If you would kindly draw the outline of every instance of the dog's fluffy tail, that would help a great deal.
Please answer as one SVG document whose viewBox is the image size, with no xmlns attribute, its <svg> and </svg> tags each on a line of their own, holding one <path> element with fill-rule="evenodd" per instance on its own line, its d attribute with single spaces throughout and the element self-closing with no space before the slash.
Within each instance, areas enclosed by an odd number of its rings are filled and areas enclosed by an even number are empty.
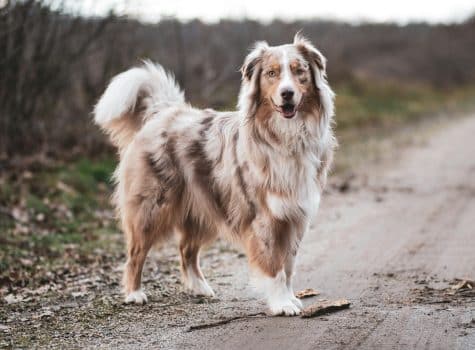
<svg viewBox="0 0 475 350">
<path fill-rule="evenodd" d="M 149 61 L 145 61 L 143 67 L 133 68 L 114 77 L 95 107 L 94 112 L 94 120 L 110 137 L 113 144 L 122 150 L 131 142 L 134 136 L 141 128 L 145 121 L 153 115 L 152 110 L 158 110 L 171 106 L 185 104 L 184 96 L 173 77 L 164 70 L 162 66 L 154 64 Z"/>
</svg>

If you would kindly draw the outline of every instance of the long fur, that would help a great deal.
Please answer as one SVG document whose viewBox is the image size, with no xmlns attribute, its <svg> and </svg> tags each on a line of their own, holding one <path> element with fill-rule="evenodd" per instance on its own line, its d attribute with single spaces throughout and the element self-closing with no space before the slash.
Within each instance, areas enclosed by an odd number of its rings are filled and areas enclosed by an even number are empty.
<svg viewBox="0 0 475 350">
<path fill-rule="evenodd" d="M 317 210 L 336 143 L 332 130 L 333 106 L 334 95 L 326 80 L 324 56 L 305 39 L 298 34 L 292 44 L 272 48 L 264 42 L 258 43 L 246 58 L 242 70 L 242 81 L 237 112 L 218 112 L 211 110 L 199 110 L 187 105 L 174 79 L 159 66 L 148 63 L 120 74 L 114 78 L 95 108 L 95 120 L 111 137 L 112 141 L 120 150 L 120 163 L 115 173 L 117 185 L 114 199 L 127 240 L 128 258 L 124 275 L 124 287 L 127 302 L 143 303 L 147 299 L 140 287 L 142 268 L 147 252 L 154 243 L 168 239 L 175 233 L 180 237 L 181 270 L 185 287 L 194 294 L 215 295 L 199 268 L 199 248 L 221 235 L 241 244 L 246 250 L 253 273 L 274 314 L 298 314 L 301 306 L 290 291 L 294 265 L 299 244 Z M 277 83 L 270 86 L 265 74 L 271 64 L 288 61 L 307 69 L 296 84 L 303 97 L 296 118 L 285 119 L 272 106 L 271 92 L 277 89 Z"/>
</svg>

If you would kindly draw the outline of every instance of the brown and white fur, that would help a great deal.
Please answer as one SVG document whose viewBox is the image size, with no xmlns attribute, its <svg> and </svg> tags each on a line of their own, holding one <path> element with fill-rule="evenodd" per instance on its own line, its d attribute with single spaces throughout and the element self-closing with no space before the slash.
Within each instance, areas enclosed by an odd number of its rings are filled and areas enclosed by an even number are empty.
<svg viewBox="0 0 475 350">
<path fill-rule="evenodd" d="M 114 78 L 95 108 L 95 120 L 110 136 L 120 153 L 120 162 L 115 173 L 117 185 L 114 200 L 127 241 L 127 261 L 124 274 L 125 302 L 143 304 L 147 299 L 141 288 L 141 277 L 144 261 L 151 246 L 178 235 L 183 283 L 192 294 L 215 296 L 199 267 L 199 249 L 221 235 L 241 244 L 247 253 L 254 285 L 264 294 L 272 314 L 298 315 L 303 306 L 292 291 L 292 277 L 299 244 L 317 210 L 336 143 L 331 127 L 334 110 L 333 93 L 326 81 L 325 58 L 310 42 L 297 34 L 292 44 L 273 47 L 264 42 L 258 42 L 246 58 L 242 70 L 242 81 L 237 112 L 220 112 L 196 109 L 187 104 L 182 93 L 172 77 L 161 66 L 146 62 L 143 67 L 130 69 Z"/>
</svg>

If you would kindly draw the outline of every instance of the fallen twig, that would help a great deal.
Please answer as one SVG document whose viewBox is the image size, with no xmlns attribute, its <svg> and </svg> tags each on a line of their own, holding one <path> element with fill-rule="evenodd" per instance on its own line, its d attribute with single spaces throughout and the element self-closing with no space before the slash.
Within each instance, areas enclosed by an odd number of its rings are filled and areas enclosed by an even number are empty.
<svg viewBox="0 0 475 350">
<path fill-rule="evenodd" d="M 217 327 L 221 325 L 227 324 L 237 320 L 245 319 L 250 318 L 255 318 L 261 316 L 265 316 L 267 315 L 263 312 L 258 312 L 260 313 L 247 314 L 233 317 L 214 322 L 191 326 L 187 329 L 187 332 L 191 332 L 197 330 L 205 329 L 210 328 Z"/>
</svg>

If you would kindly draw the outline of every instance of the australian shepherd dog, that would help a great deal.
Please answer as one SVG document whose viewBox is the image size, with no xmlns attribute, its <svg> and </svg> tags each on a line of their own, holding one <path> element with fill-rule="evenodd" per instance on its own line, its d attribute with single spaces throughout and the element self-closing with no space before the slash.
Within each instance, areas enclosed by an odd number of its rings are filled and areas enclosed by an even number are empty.
<svg viewBox="0 0 475 350">
<path fill-rule="evenodd" d="M 246 58 L 241 70 L 242 78 L 237 111 L 229 112 L 195 109 L 185 102 L 183 94 L 172 77 L 160 66 L 150 62 L 117 75 L 111 82 L 95 108 L 95 121 L 110 137 L 120 154 L 120 162 L 115 172 L 116 187 L 114 201 L 127 242 L 127 255 L 123 283 L 126 303 L 144 304 L 148 299 L 141 287 L 142 267 L 151 247 L 177 235 L 179 242 L 182 277 L 185 289 L 194 295 L 215 296 L 201 271 L 199 261 L 200 249 L 221 235 L 237 243 L 246 251 L 251 272 L 251 281 L 264 296 L 273 315 L 298 315 L 303 305 L 293 294 L 292 279 L 299 244 L 316 214 L 336 143 L 332 128 L 334 94 L 326 81 L 326 58 L 308 41 L 297 33 L 292 44 L 271 47 L 265 42 L 257 42 Z"/>
</svg>

